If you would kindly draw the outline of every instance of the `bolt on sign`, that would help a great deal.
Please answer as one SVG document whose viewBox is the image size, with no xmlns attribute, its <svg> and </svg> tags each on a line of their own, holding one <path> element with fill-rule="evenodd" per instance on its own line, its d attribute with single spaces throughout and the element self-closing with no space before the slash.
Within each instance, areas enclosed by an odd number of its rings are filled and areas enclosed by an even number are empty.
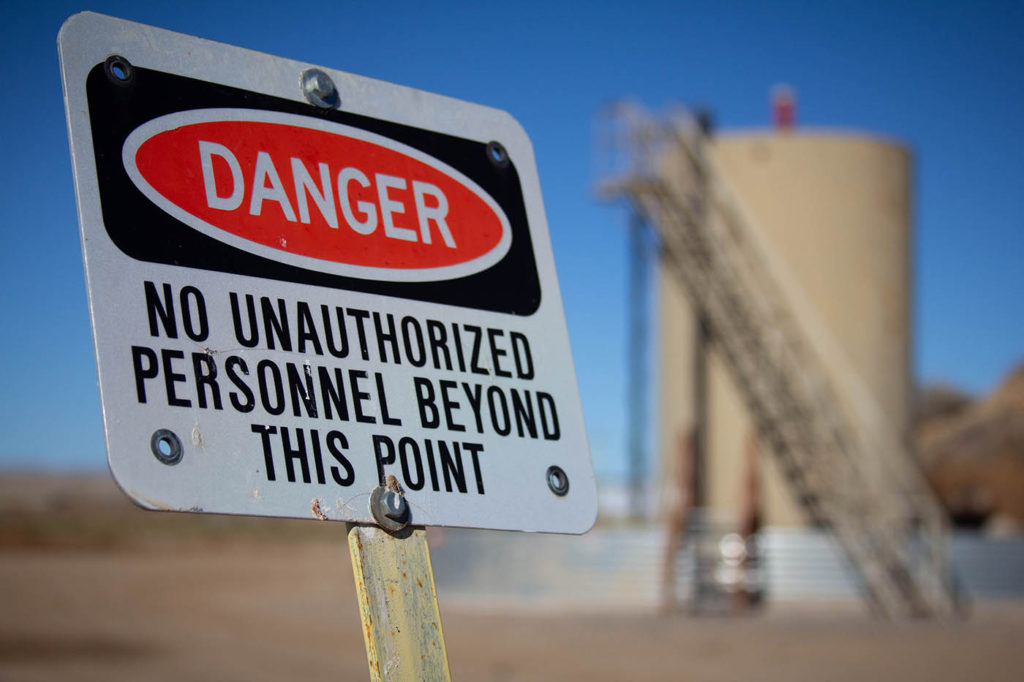
<svg viewBox="0 0 1024 682">
<path fill-rule="evenodd" d="M 142 506 L 158 509 L 371 522 L 369 495 L 391 475 L 399 481 L 414 524 L 575 533 L 589 530 L 596 516 L 596 489 L 532 147 L 520 124 L 503 111 L 91 13 L 67 20 L 58 39 L 110 468 L 122 489 Z"/>
</svg>

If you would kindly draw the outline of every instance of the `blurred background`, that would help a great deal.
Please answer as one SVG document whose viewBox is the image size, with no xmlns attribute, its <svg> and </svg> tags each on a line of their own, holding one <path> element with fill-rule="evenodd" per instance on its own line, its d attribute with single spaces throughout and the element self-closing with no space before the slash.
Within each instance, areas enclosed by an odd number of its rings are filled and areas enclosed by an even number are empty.
<svg viewBox="0 0 1024 682">
<path fill-rule="evenodd" d="M 1024 271 L 1024 124 L 1022 9 L 1014 3 L 615 3 L 559 4 L 181 2 L 172 5 L 0 3 L 5 106 L 0 109 L 3 351 L 0 405 L 0 679 L 164 679 L 359 678 L 367 670 L 342 525 L 145 512 L 132 507 L 107 474 L 55 43 L 57 30 L 71 12 L 87 9 L 506 109 L 523 124 L 534 144 L 601 498 L 599 525 L 586 536 L 571 537 L 443 529 L 430 536 L 453 675 L 463 679 L 864 679 L 1017 679 L 1024 659 L 1017 645 L 1024 623 Z"/>
</svg>

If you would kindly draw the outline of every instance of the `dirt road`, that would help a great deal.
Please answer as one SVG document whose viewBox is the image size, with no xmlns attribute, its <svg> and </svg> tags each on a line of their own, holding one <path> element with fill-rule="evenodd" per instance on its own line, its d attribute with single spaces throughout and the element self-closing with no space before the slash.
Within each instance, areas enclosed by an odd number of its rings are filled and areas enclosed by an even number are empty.
<svg viewBox="0 0 1024 682">
<path fill-rule="evenodd" d="M 338 542 L 163 542 L 147 548 L 79 549 L 28 548 L 0 550 L 0 680 L 19 680 L 204 680 L 356 680 L 368 678 L 343 527 L 338 528 Z M 1018 680 L 1024 670 L 1024 607 L 984 607 L 963 624 L 885 624 L 865 618 L 860 612 L 776 611 L 747 620 L 629 615 L 561 614 L 488 614 L 446 610 L 442 599 L 442 615 L 453 675 L 459 680 L 783 680 L 793 682 L 804 680 Z"/>
</svg>

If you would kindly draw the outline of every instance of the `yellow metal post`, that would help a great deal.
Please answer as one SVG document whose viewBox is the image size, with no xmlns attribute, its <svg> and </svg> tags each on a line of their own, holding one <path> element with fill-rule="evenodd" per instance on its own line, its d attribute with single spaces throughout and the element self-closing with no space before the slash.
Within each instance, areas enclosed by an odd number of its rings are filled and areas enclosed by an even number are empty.
<svg viewBox="0 0 1024 682">
<path fill-rule="evenodd" d="M 349 524 L 348 539 L 366 648 L 371 681 L 411 680 L 450 680 L 448 663 L 425 529 L 411 527 L 392 533 L 378 527 Z"/>
</svg>

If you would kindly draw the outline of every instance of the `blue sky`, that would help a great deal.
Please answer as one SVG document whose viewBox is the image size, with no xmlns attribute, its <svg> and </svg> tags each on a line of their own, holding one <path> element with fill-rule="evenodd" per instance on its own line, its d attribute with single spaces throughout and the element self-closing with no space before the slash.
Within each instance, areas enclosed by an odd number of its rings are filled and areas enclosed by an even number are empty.
<svg viewBox="0 0 1024 682">
<path fill-rule="evenodd" d="M 799 124 L 871 131 L 905 140 L 916 155 L 914 299 L 915 365 L 919 381 L 952 383 L 977 394 L 989 390 L 1024 357 L 1024 45 L 1024 6 L 1010 3 L 852 3 L 652 2 L 611 3 L 291 2 L 94 2 L 87 6 L 58 2 L 20 3 L 0 0 L 0 85 L 5 96 L 0 112 L 0 229 L 4 238 L 0 256 L 0 425 L 0 466 L 100 468 L 105 458 L 55 41 L 60 24 L 72 12 L 87 9 L 495 106 L 509 111 L 526 127 L 535 147 L 591 443 L 599 473 L 621 472 L 625 449 L 626 323 L 626 247 L 623 211 L 595 203 L 592 116 L 604 102 L 628 94 L 656 109 L 674 101 L 709 105 L 723 130 L 767 125 L 767 95 L 773 83 L 788 82 L 799 92 Z"/>
</svg>

